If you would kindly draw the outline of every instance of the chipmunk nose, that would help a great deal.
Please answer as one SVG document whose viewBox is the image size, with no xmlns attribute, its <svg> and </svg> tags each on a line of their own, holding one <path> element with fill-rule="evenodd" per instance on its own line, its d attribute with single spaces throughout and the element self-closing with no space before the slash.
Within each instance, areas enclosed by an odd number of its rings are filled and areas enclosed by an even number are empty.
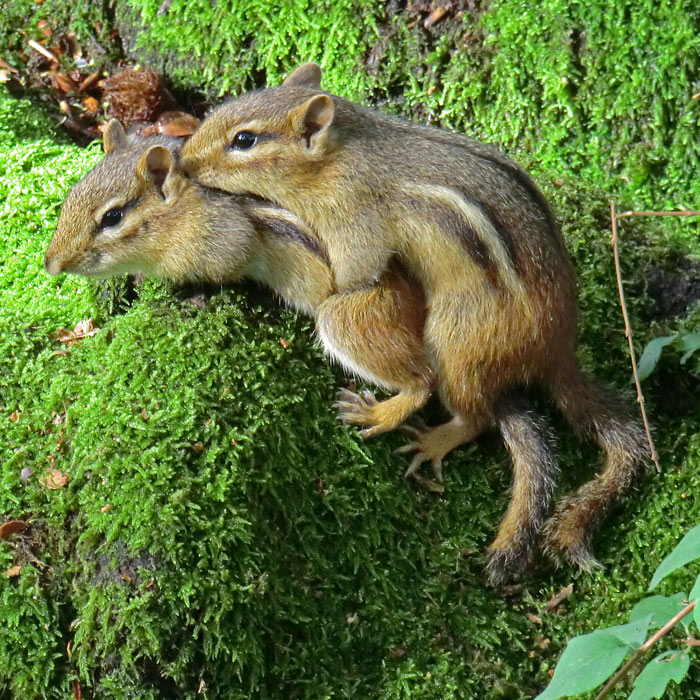
<svg viewBox="0 0 700 700">
<path fill-rule="evenodd" d="M 48 274 L 55 275 L 61 274 L 63 270 L 62 262 L 54 255 L 47 252 L 44 261 L 44 266 L 45 270 Z"/>
</svg>

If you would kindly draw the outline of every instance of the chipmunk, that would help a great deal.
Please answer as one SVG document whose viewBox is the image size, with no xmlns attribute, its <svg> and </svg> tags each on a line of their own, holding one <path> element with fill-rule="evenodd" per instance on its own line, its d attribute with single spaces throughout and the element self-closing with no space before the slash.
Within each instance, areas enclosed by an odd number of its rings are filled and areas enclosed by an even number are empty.
<svg viewBox="0 0 700 700">
<path fill-rule="evenodd" d="M 399 395 L 379 403 L 366 394 L 368 426 L 364 433 L 365 438 L 394 428 L 425 403 L 432 392 L 434 376 L 425 356 L 422 341 L 424 303 L 422 290 L 410 279 L 390 269 L 370 294 L 373 302 L 363 306 L 361 319 L 336 291 L 323 247 L 298 217 L 268 202 L 242 195 L 237 196 L 206 188 L 184 177 L 176 164 L 180 141 L 165 137 L 127 136 L 118 120 L 111 120 L 103 136 L 105 157 L 71 190 L 63 205 L 58 224 L 45 256 L 45 268 L 51 275 L 67 272 L 96 277 L 139 272 L 179 282 L 224 282 L 238 280 L 244 276 L 266 284 L 287 303 L 316 318 L 325 329 L 321 335 L 327 353 L 357 375 Z"/>
<path fill-rule="evenodd" d="M 545 548 L 557 559 L 566 558 L 587 569 L 595 562 L 591 549 L 592 532 L 630 484 L 645 457 L 644 432 L 611 393 L 581 371 L 576 356 L 577 311 L 574 273 L 558 226 L 545 199 L 529 176 L 514 162 L 494 148 L 464 136 L 414 124 L 368 109 L 321 90 L 321 70 L 314 64 L 305 64 L 292 73 L 281 86 L 243 95 L 215 109 L 183 146 L 182 165 L 186 173 L 206 186 L 261 196 L 295 213 L 317 232 L 327 251 L 338 288 L 361 301 L 396 257 L 425 289 L 427 308 L 423 340 L 438 379 L 439 394 L 454 417 L 447 423 L 418 433 L 405 450 L 416 452 L 409 473 L 428 460 L 440 479 L 442 458 L 453 448 L 476 437 L 492 419 L 497 401 L 512 385 L 544 384 L 572 426 L 596 440 L 607 454 L 603 472 L 562 502 L 544 527 Z M 532 506 L 520 492 L 532 475 L 514 466 L 513 516 L 508 527 L 502 527 L 491 551 L 507 551 Z"/>
<path fill-rule="evenodd" d="M 178 166 L 179 141 L 163 137 L 127 136 L 118 121 L 111 121 L 104 132 L 105 158 L 73 188 L 65 200 L 56 229 L 45 256 L 45 268 L 51 275 L 67 272 L 91 276 L 105 276 L 139 271 L 175 281 L 231 282 L 245 275 L 269 286 L 287 303 L 315 318 L 321 342 L 328 353 L 353 373 L 398 394 L 379 403 L 369 391 L 357 393 L 344 390 L 337 405 L 345 422 L 364 425 L 363 438 L 393 429 L 427 401 L 436 379 L 422 342 L 426 303 L 422 289 L 403 270 L 390 266 L 375 286 L 363 292 L 359 306 L 356 293 L 338 293 L 322 244 L 299 217 L 271 203 L 245 195 L 231 195 L 199 185 L 183 176 Z M 500 430 L 516 465 L 515 496 L 501 526 L 500 546 L 491 548 L 487 574 L 492 583 L 500 582 L 531 564 L 539 531 L 551 504 L 556 465 L 549 446 L 547 427 L 520 399 L 510 394 L 495 402 L 494 423 Z"/>
</svg>

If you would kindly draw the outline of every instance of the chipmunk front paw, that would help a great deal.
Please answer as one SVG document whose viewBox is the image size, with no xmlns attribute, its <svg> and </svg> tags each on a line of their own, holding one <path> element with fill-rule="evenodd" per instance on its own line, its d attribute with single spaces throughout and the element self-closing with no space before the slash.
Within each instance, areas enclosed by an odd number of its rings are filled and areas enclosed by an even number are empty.
<svg viewBox="0 0 700 700">
<path fill-rule="evenodd" d="M 384 426 L 377 420 L 376 408 L 379 404 L 373 393 L 367 389 L 357 393 L 343 387 L 338 394 L 338 401 L 332 405 L 338 410 L 338 418 L 344 424 L 368 426 L 359 432 L 363 438 L 368 438 L 385 430 Z"/>
</svg>

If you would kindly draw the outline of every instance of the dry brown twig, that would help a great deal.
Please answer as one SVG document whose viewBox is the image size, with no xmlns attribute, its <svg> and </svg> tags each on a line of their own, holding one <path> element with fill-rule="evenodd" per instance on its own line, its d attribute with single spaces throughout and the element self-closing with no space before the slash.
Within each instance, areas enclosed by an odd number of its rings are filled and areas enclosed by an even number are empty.
<svg viewBox="0 0 700 700">
<path fill-rule="evenodd" d="M 646 217 L 687 217 L 700 216 L 700 211 L 684 210 L 678 211 L 666 212 L 646 211 L 628 211 L 618 214 L 617 213 L 617 218 L 631 217 L 635 216 Z"/>
<path fill-rule="evenodd" d="M 645 642 L 615 674 L 606 684 L 594 700 L 602 700 L 652 646 L 672 629 L 678 622 L 695 608 L 697 601 L 692 601 Z"/>
<path fill-rule="evenodd" d="M 645 407 L 645 402 L 639 379 L 630 323 L 626 307 L 620 266 L 619 245 L 619 238 L 617 230 L 617 219 L 621 216 L 630 216 L 634 212 L 626 212 L 622 215 L 617 214 L 613 200 L 609 200 L 610 204 L 612 240 L 616 276 L 620 301 L 625 327 L 625 332 L 628 342 L 633 374 L 637 392 L 637 397 L 648 441 L 651 456 L 658 473 L 662 472 L 655 446 L 653 441 Z"/>
</svg>

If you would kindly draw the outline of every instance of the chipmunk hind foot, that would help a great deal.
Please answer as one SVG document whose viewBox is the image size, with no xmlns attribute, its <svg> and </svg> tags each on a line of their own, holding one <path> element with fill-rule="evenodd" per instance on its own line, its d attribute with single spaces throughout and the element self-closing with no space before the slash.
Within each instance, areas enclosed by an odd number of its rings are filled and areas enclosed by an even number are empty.
<svg viewBox="0 0 700 700">
<path fill-rule="evenodd" d="M 486 426 L 486 419 L 467 418 L 457 414 L 448 422 L 433 428 L 408 426 L 404 426 L 404 430 L 411 434 L 413 440 L 396 451 L 402 454 L 416 452 L 405 474 L 405 478 L 412 478 L 422 485 L 424 481 L 418 472 L 421 465 L 425 462 L 430 462 L 435 479 L 441 484 L 443 480 L 443 472 L 442 461 L 447 454 L 458 446 L 472 440 L 480 434 Z"/>
</svg>

